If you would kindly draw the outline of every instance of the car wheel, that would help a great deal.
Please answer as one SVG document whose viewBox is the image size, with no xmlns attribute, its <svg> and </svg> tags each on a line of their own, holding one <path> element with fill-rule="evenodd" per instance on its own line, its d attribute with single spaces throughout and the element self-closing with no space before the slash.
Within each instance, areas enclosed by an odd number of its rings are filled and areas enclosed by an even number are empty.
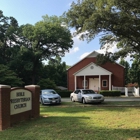
<svg viewBox="0 0 140 140">
<path fill-rule="evenodd" d="M 74 102 L 75 102 L 74 98 L 72 97 L 71 96 L 71 101 Z"/>
<path fill-rule="evenodd" d="M 83 98 L 82 101 L 83 104 L 86 104 L 85 98 Z"/>
<path fill-rule="evenodd" d="M 44 105 L 44 103 L 42 99 L 41 100 L 41 104 Z"/>
</svg>

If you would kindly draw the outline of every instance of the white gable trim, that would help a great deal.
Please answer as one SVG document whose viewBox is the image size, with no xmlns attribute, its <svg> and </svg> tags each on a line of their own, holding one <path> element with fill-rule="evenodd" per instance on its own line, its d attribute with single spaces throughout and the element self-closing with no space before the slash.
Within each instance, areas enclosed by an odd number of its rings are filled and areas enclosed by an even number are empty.
<svg viewBox="0 0 140 140">
<path fill-rule="evenodd" d="M 97 66 L 96 64 L 92 62 L 90 63 L 86 66 L 81 69 L 72 75 L 79 76 L 86 76 L 84 75 L 88 76 L 89 74 L 89 76 L 96 75 L 109 75 L 113 74 L 109 71 L 103 68 L 98 65 Z"/>
<path fill-rule="evenodd" d="M 88 57 L 97 57 L 97 56 L 99 53 L 95 51 L 92 52 L 79 61 L 73 65 L 68 69 L 67 70 L 71 69 L 71 68 L 77 64 L 84 59 Z M 93 55 L 92 56 L 92 54 L 93 54 Z"/>
<path fill-rule="evenodd" d="M 94 51 L 92 52 L 82 59 L 73 65 L 68 69 L 66 70 L 69 70 L 70 69 L 81 61 L 86 58 L 97 57 L 98 54 L 101 54 L 96 51 Z M 117 64 L 124 68 L 126 67 L 116 62 L 115 63 Z"/>
<path fill-rule="evenodd" d="M 85 57 L 84 58 L 97 57 L 98 54 L 101 54 L 95 51 L 94 51 L 92 52 Z"/>
</svg>

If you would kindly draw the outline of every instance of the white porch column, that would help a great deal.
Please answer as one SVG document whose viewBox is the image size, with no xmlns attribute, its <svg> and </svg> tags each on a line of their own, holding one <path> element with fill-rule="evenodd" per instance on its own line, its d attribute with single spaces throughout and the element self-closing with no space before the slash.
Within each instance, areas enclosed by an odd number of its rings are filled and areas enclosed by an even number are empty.
<svg viewBox="0 0 140 140">
<path fill-rule="evenodd" d="M 135 88 L 137 87 L 135 87 L 134 86 L 135 96 L 139 97 L 140 96 L 139 93 L 139 87 Z"/>
<path fill-rule="evenodd" d="M 77 87 L 77 76 L 75 76 L 75 91 Z"/>
<path fill-rule="evenodd" d="M 99 75 L 99 85 L 98 89 L 100 92 L 101 88 L 101 75 Z"/>
<path fill-rule="evenodd" d="M 125 87 L 125 96 L 128 97 L 128 89 L 129 88 Z"/>
<path fill-rule="evenodd" d="M 111 91 L 111 75 L 109 75 L 109 91 Z"/>
<path fill-rule="evenodd" d="M 86 84 L 85 78 L 85 74 L 84 77 L 84 90 L 85 88 L 85 82 Z"/>
</svg>

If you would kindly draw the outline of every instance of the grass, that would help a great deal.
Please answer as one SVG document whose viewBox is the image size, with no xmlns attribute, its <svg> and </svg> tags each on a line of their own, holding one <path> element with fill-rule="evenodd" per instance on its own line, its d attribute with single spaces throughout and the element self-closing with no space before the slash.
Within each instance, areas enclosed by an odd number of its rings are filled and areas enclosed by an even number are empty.
<svg viewBox="0 0 140 140">
<path fill-rule="evenodd" d="M 61 104 L 63 105 L 40 106 L 40 117 L 36 119 L 33 119 L 29 121 L 19 123 L 8 129 L 0 132 L 0 140 L 20 140 L 18 139 L 25 140 L 82 140 L 80 139 L 87 140 L 140 140 L 140 107 L 130 107 L 135 104 L 139 104 L 139 102 L 127 102 L 123 103 L 124 106 L 132 105 L 129 107 L 117 107 L 120 105 L 122 106 L 122 102 L 110 102 L 102 104 L 85 105 L 78 103 L 65 102 Z"/>
<path fill-rule="evenodd" d="M 63 102 L 62 105 L 66 105 L 69 106 L 67 105 L 72 106 L 97 106 L 95 105 L 100 106 L 112 106 L 110 107 L 119 106 L 136 106 L 140 107 L 140 102 L 138 101 L 123 101 L 125 102 L 121 101 L 120 102 L 118 101 L 109 101 L 107 102 L 108 101 L 104 102 L 101 104 L 96 104 L 98 103 L 92 104 L 82 104 L 78 102 Z"/>
</svg>

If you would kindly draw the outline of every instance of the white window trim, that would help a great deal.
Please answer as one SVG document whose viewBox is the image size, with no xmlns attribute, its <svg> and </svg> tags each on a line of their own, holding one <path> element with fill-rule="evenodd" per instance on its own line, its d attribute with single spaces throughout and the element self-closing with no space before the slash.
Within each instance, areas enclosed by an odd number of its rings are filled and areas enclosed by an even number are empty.
<svg viewBox="0 0 140 140">
<path fill-rule="evenodd" d="M 88 82 L 89 81 L 85 80 L 85 87 L 88 87 Z M 84 79 L 82 82 L 82 87 L 84 87 Z"/>
<path fill-rule="evenodd" d="M 108 85 L 108 80 L 104 80 L 102 80 L 102 87 L 107 87 Z M 103 82 L 105 81 L 106 82 L 106 86 L 103 85 Z"/>
</svg>

